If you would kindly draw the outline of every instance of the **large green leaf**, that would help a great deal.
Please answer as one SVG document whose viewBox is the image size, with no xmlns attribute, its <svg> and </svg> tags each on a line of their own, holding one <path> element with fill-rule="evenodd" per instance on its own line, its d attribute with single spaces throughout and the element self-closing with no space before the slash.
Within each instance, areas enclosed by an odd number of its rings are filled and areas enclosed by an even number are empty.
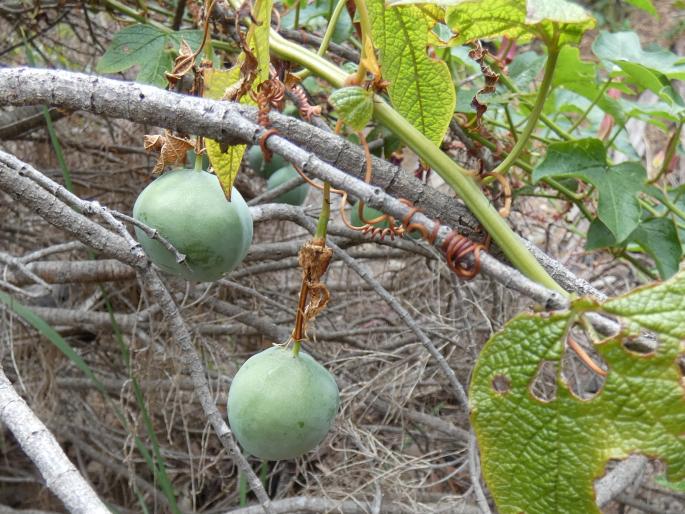
<svg viewBox="0 0 685 514">
<path fill-rule="evenodd" d="M 596 139 L 585 139 L 571 142 L 554 143 L 549 146 L 546 157 L 535 169 L 533 173 L 534 183 L 545 177 L 572 177 L 581 179 L 594 185 L 599 192 L 598 217 L 611 232 L 619 243 L 623 241 L 630 235 L 640 222 L 641 209 L 636 195 L 643 189 L 647 174 L 640 163 L 628 162 L 612 166 L 606 162 L 606 151 L 601 141 Z"/>
<path fill-rule="evenodd" d="M 595 20 L 587 11 L 577 4 L 566 0 L 450 0 L 441 3 L 452 6 L 446 10 L 446 22 L 459 36 L 459 41 L 468 42 L 478 39 L 490 38 L 505 36 L 511 39 L 527 40 L 537 36 L 551 37 L 556 29 L 560 34 L 560 43 L 577 42 L 585 31 L 595 26 Z"/>
<path fill-rule="evenodd" d="M 595 55 L 602 60 L 614 62 L 620 66 L 625 63 L 632 63 L 641 65 L 644 69 L 649 69 L 660 73 L 671 79 L 685 80 L 685 64 L 679 56 L 665 49 L 643 50 L 637 33 L 631 31 L 614 33 L 602 31 L 592 44 L 592 49 Z"/>
<path fill-rule="evenodd" d="M 434 143 L 439 146 L 442 142 L 455 108 L 456 95 L 448 66 L 442 61 L 429 58 L 426 52 L 428 38 L 433 22 L 425 13 L 415 6 L 408 6 L 386 9 L 384 0 L 369 0 L 367 4 L 372 26 L 372 37 L 374 44 L 379 51 L 379 59 L 383 78 L 389 82 L 388 91 L 392 105 L 401 114 L 415 127 Z"/>
<path fill-rule="evenodd" d="M 121 30 L 115 34 L 110 45 L 96 65 L 96 71 L 100 73 L 114 73 L 123 71 L 135 65 L 140 66 L 137 78 L 139 82 L 165 87 L 166 83 L 164 72 L 170 71 L 173 65 L 174 56 L 173 51 L 179 47 L 181 40 L 185 40 L 194 48 L 198 47 L 202 39 L 203 33 L 197 30 L 186 30 L 174 32 L 166 31 L 153 26 L 141 24 L 135 24 Z"/>
<path fill-rule="evenodd" d="M 594 219 L 590 225 L 587 235 L 586 250 L 592 250 L 611 247 L 625 248 L 631 243 L 635 243 L 641 247 L 644 252 L 653 258 L 659 275 L 663 279 L 667 279 L 674 275 L 679 269 L 680 261 L 683 255 L 683 247 L 677 227 L 673 220 L 667 217 L 644 219 L 622 244 L 618 244 L 614 236 L 599 219 Z"/>
<path fill-rule="evenodd" d="M 580 400 L 570 389 L 563 373 L 557 370 L 555 381 L 556 392 L 553 398 L 541 399 L 530 390 L 543 362 L 552 362 L 561 371 L 567 333 L 577 316 L 573 311 L 550 314 L 524 314 L 516 317 L 486 343 L 475 367 L 470 390 L 472 421 L 480 446 L 484 476 L 501 514 L 598 513 L 592 483 L 602 475 L 608 461 L 639 453 L 662 459 L 668 466 L 669 480 L 685 479 L 685 403 L 677 357 L 683 352 L 681 342 L 685 336 L 685 274 L 681 273 L 668 282 L 644 288 L 596 307 L 624 320 L 630 328 L 594 347 L 608 365 L 608 375 L 600 391 L 592 399 Z M 657 351 L 646 356 L 624 349 L 623 342 L 638 334 L 640 328 L 657 331 L 660 341 Z M 585 300 L 583 309 L 590 308 Z"/>
<path fill-rule="evenodd" d="M 608 248 L 617 245 L 615 237 L 602 221 L 596 218 L 591 221 L 586 237 L 585 249 L 589 251 L 604 248 Z"/>
</svg>

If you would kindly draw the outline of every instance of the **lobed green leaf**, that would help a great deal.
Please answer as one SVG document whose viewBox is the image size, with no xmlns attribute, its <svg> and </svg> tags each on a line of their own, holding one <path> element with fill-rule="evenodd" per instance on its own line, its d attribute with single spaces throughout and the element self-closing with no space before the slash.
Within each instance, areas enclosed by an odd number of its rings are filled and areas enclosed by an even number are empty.
<svg viewBox="0 0 685 514">
<path fill-rule="evenodd" d="M 592 49 L 596 56 L 607 63 L 616 66 L 635 83 L 644 88 L 652 91 L 672 106 L 679 105 L 679 112 L 685 108 L 685 104 L 680 96 L 670 84 L 671 79 L 685 80 L 685 65 L 680 57 L 665 49 L 643 50 L 638 35 L 634 32 L 609 33 L 604 31 L 593 42 Z"/>
<path fill-rule="evenodd" d="M 173 52 L 180 46 L 180 42 L 184 38 L 193 48 L 198 47 L 202 39 L 202 31 L 194 30 L 186 30 L 174 32 L 166 31 L 150 25 L 135 24 L 121 30 L 115 34 L 110 45 L 98 62 L 95 69 L 99 73 L 114 73 L 122 71 L 136 65 L 140 67 L 137 77 L 139 82 L 165 87 L 167 83 L 164 73 L 172 69 L 174 57 Z"/>
<path fill-rule="evenodd" d="M 534 183 L 545 177 L 572 177 L 581 179 L 595 186 L 599 193 L 598 216 L 614 236 L 617 242 L 622 242 L 633 232 L 640 222 L 641 210 L 637 195 L 643 189 L 647 174 L 639 162 L 628 162 L 610 166 L 606 160 L 606 151 L 602 142 L 596 139 L 585 139 L 571 142 L 554 143 L 549 146 L 545 159 L 534 169 L 532 178 Z"/>
<path fill-rule="evenodd" d="M 481 448 L 483 474 L 502 514 L 598 513 L 592 483 L 601 476 L 608 461 L 639 453 L 662 459 L 668 465 L 669 479 L 679 480 L 685 477 L 685 404 L 678 357 L 683 352 L 682 341 L 685 336 L 685 272 L 667 282 L 643 288 L 599 306 L 584 299 L 581 309 L 603 311 L 622 318 L 632 328 L 594 346 L 609 368 L 603 387 L 590 399 L 580 399 L 570 388 L 562 369 L 567 334 L 579 314 L 571 311 L 548 314 L 524 314 L 516 317 L 485 344 L 474 371 L 469 393 L 472 421 Z M 532 392 L 531 387 L 543 362 L 551 362 L 556 366 L 555 393 L 553 399 L 542 399 Z M 625 348 L 624 344 L 641 329 L 656 331 L 660 341 L 656 352 L 640 355 Z"/>
<path fill-rule="evenodd" d="M 654 259 L 659 275 L 663 280 L 671 277 L 678 272 L 680 261 L 683 255 L 681 242 L 680 242 L 676 226 L 672 219 L 665 217 L 659 218 L 652 218 L 639 224 L 633 233 L 629 236 L 628 241 L 638 243 L 644 250 L 644 251 Z"/>
</svg>

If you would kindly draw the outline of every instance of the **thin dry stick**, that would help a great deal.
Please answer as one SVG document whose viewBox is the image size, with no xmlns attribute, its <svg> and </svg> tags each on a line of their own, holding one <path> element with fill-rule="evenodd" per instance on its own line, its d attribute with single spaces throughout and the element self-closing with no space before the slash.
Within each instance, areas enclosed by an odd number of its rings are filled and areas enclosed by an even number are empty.
<svg viewBox="0 0 685 514">
<path fill-rule="evenodd" d="M 468 458 L 469 471 L 476 498 L 477 504 L 482 514 L 491 514 L 491 511 L 483 490 L 480 483 L 480 476 L 481 476 L 477 442 L 475 434 L 471 433 L 469 440 L 469 460 Z"/>
<path fill-rule="evenodd" d="M 36 466 L 45 480 L 47 487 L 61 500 L 68 511 L 73 514 L 109 514 L 110 512 L 64 453 L 54 437 L 43 423 L 35 415 L 27 404 L 16 392 L 0 366 L 0 421 L 9 428 L 22 449 Z"/>
</svg>

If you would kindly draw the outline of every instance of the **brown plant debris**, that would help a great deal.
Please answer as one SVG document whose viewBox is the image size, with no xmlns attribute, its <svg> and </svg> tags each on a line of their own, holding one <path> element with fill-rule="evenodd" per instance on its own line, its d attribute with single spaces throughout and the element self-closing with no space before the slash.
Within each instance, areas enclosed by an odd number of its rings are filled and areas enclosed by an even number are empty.
<svg viewBox="0 0 685 514">
<path fill-rule="evenodd" d="M 176 136 L 166 129 L 163 135 L 144 135 L 144 147 L 147 152 L 159 151 L 159 155 L 157 160 L 153 169 L 153 175 L 156 176 L 163 172 L 165 166 L 182 165 L 186 164 L 187 154 L 188 150 L 193 149 L 194 145 L 190 139 Z"/>
<path fill-rule="evenodd" d="M 330 292 L 321 281 L 321 279 L 327 270 L 332 257 L 332 250 L 324 244 L 325 242 L 318 240 L 312 240 L 304 243 L 298 254 L 299 264 L 302 269 L 303 280 L 306 284 L 310 294 L 306 308 L 304 310 L 304 315 L 306 322 L 314 319 L 326 306 L 330 298 Z"/>
</svg>

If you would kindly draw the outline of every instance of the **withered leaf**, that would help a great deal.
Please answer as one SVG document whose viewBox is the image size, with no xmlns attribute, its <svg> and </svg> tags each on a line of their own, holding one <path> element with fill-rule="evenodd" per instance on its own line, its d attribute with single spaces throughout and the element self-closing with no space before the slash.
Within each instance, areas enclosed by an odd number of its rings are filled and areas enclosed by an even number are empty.
<svg viewBox="0 0 685 514">
<path fill-rule="evenodd" d="M 303 279 L 307 284 L 310 294 L 308 302 L 304 312 L 306 321 L 310 321 L 316 317 L 326 306 L 330 298 L 330 293 L 326 287 L 321 281 L 322 277 L 327 270 L 332 257 L 332 250 L 323 243 L 325 242 L 313 240 L 305 243 L 300 250 L 298 257 L 299 263 L 302 269 Z"/>
<path fill-rule="evenodd" d="M 159 155 L 153 170 L 153 175 L 159 175 L 167 165 L 182 165 L 186 163 L 187 151 L 193 148 L 194 144 L 191 140 L 172 135 L 170 131 L 166 130 L 164 135 L 145 135 L 144 140 L 144 147 L 146 151 L 159 151 Z"/>
<path fill-rule="evenodd" d="M 500 76 L 492 70 L 485 62 L 488 51 L 481 44 L 478 40 L 473 49 L 469 51 L 469 57 L 478 62 L 485 79 L 485 86 L 477 91 L 472 100 L 471 105 L 476 111 L 476 125 L 480 127 L 483 114 L 487 111 L 487 106 L 480 101 L 479 95 L 483 94 L 494 93 L 496 89 L 496 84 Z"/>
<path fill-rule="evenodd" d="M 165 77 L 171 86 L 175 86 L 177 82 L 183 78 L 193 67 L 196 54 L 185 40 L 182 40 L 180 45 L 179 54 L 174 63 L 174 66 L 171 72 L 165 72 Z"/>
<path fill-rule="evenodd" d="M 250 91 L 254 82 L 257 78 L 258 74 L 258 62 L 254 54 L 247 45 L 241 42 L 241 44 L 244 54 L 244 59 L 240 66 L 240 76 L 237 82 L 228 88 L 226 90 L 221 100 L 237 101 Z"/>
</svg>

